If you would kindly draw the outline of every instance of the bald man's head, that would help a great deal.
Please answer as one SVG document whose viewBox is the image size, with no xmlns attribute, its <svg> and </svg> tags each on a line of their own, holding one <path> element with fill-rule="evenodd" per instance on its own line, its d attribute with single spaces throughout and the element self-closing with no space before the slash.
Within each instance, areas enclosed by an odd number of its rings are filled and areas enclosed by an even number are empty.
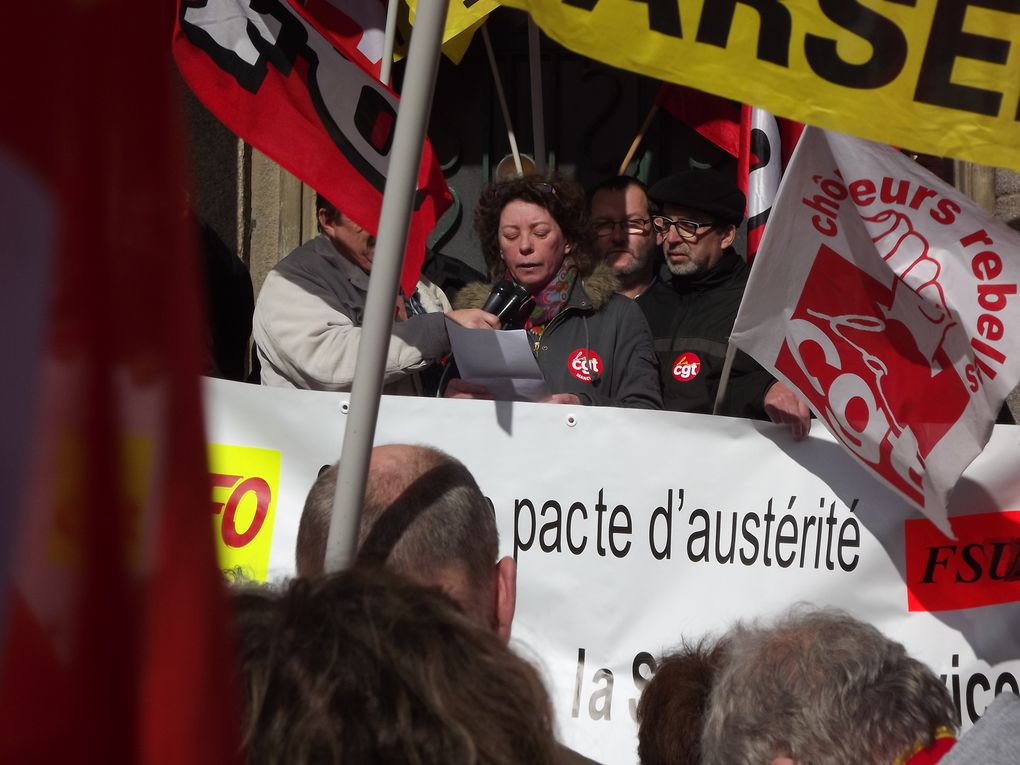
<svg viewBox="0 0 1020 765">
<path fill-rule="evenodd" d="M 502 585 L 497 580 L 516 571 L 500 572 L 499 566 L 512 566 L 510 558 L 497 565 L 498 535 L 493 510 L 468 470 L 457 460 L 436 449 L 421 446 L 392 445 L 373 448 L 358 541 L 357 565 L 382 565 L 423 584 L 440 586 L 471 612 L 496 626 L 506 619 L 498 614 L 501 599 L 493 594 Z M 338 466 L 333 465 L 318 478 L 308 495 L 299 527 L 296 554 L 298 576 L 315 577 L 322 575 Z M 504 627 L 509 635 L 509 620 Z"/>
</svg>

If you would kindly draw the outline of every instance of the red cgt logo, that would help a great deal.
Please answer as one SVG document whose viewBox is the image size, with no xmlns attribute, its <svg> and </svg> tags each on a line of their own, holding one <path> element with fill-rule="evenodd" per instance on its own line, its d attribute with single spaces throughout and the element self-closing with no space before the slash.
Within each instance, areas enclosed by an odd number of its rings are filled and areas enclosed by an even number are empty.
<svg viewBox="0 0 1020 765">
<path fill-rule="evenodd" d="M 603 367 L 602 360 L 596 352 L 590 349 L 578 348 L 568 357 L 568 366 L 571 375 L 583 382 L 591 382 L 603 374 Z"/>
<path fill-rule="evenodd" d="M 687 352 L 677 358 L 673 365 L 672 373 L 674 378 L 682 382 L 690 381 L 696 378 L 700 372 L 702 368 L 701 360 L 695 353 Z"/>
<path fill-rule="evenodd" d="M 940 611 L 964 609 L 1020 601 L 1020 511 L 1002 511 L 954 517 L 951 522 L 958 538 L 953 540 L 945 536 L 928 519 L 913 519 L 905 521 L 906 573 L 909 611 Z"/>
<path fill-rule="evenodd" d="M 826 246 L 821 245 L 787 330 L 787 339 L 776 361 L 777 368 L 803 392 L 848 449 L 921 507 L 924 502 L 922 476 L 927 455 L 960 418 L 970 400 L 965 386 L 944 346 L 945 335 L 953 325 L 945 311 L 933 309 L 932 304 L 940 306 L 938 284 L 933 280 L 917 293 L 896 277 L 884 284 Z M 901 237 L 901 242 L 915 242 L 918 249 L 926 253 L 927 246 L 920 237 Z M 930 258 L 917 257 L 916 261 L 924 265 Z M 886 259 L 898 254 L 902 244 Z"/>
</svg>

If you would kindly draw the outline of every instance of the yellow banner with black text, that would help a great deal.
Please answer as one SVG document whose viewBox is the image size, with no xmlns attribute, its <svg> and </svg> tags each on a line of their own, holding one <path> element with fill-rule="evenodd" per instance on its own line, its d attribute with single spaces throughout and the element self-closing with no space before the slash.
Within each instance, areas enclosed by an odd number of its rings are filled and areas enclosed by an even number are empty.
<svg viewBox="0 0 1020 765">
<path fill-rule="evenodd" d="M 1020 170 L 1020 83 L 1017 49 L 1020 45 L 1020 0 L 708 0 L 505 0 L 504 4 L 528 11 L 545 33 L 571 50 L 622 68 L 759 106 L 783 117 L 923 152 Z"/>
<path fill-rule="evenodd" d="M 459 64 L 471 43 L 474 34 L 482 25 L 490 13 L 501 4 L 495 0 L 450 0 L 442 40 L 442 52 L 455 63 Z M 417 10 L 417 0 L 407 0 L 410 22 L 413 26 Z"/>
</svg>

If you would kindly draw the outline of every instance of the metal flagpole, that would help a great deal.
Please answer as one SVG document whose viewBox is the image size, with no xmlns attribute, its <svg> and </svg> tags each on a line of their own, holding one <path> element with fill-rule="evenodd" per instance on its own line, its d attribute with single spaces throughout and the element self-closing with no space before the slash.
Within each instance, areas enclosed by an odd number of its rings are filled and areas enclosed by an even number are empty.
<svg viewBox="0 0 1020 765">
<path fill-rule="evenodd" d="M 388 86 L 390 85 L 393 57 L 400 0 L 388 0 L 384 34 L 384 40 L 383 55 L 380 68 L 380 81 Z"/>
<path fill-rule="evenodd" d="M 487 53 L 494 80 L 495 87 L 507 130 L 509 142 L 516 169 L 518 175 L 523 175 L 523 167 L 519 150 L 517 144 L 506 99 L 487 27 L 487 21 L 481 28 L 483 40 Z"/>
<path fill-rule="evenodd" d="M 544 107 L 542 82 L 541 49 L 539 30 L 533 19 L 529 16 L 528 20 L 529 64 L 531 83 L 531 95 L 534 155 L 536 170 L 543 175 L 547 168 L 547 159 L 544 129 Z"/>
<path fill-rule="evenodd" d="M 432 99 L 447 8 L 447 0 L 420 0 L 408 55 L 405 79 L 396 121 L 392 152 L 378 227 L 377 245 L 375 249 L 347 422 L 345 430 L 325 559 L 325 570 L 330 573 L 350 567 L 354 559 L 370 457 L 375 431 L 393 318 L 393 306 L 399 283 L 404 252 Z"/>
</svg>

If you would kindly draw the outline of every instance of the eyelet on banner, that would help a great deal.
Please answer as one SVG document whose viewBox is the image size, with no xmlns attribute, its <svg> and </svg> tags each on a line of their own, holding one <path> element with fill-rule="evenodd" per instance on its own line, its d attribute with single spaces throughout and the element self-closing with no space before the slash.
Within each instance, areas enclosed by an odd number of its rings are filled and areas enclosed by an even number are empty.
<svg viewBox="0 0 1020 765">
<path fill-rule="evenodd" d="M 349 413 L 350 407 L 349 401 L 343 401 L 340 406 L 341 413 L 345 415 Z"/>
<path fill-rule="evenodd" d="M 566 423 L 568 427 L 574 427 L 578 424 L 578 419 L 576 415 L 572 414 L 568 414 L 566 418 Z"/>
</svg>

